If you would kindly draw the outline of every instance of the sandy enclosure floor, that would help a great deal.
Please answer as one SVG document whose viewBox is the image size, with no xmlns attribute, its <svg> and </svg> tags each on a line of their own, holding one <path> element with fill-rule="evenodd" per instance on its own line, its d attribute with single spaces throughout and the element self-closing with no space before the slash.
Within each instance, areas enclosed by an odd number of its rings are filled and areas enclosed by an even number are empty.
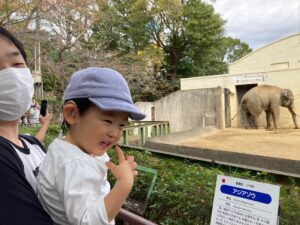
<svg viewBox="0 0 300 225">
<path fill-rule="evenodd" d="M 180 145 L 206 148 L 210 149 L 221 150 L 266 156 L 288 159 L 296 160 L 300 160 L 300 129 L 280 129 L 272 131 L 267 131 L 263 129 L 252 129 L 248 130 L 235 128 L 227 128 L 223 130 L 218 130 L 211 132 L 207 134 L 202 134 L 186 140 L 178 144 Z"/>
</svg>

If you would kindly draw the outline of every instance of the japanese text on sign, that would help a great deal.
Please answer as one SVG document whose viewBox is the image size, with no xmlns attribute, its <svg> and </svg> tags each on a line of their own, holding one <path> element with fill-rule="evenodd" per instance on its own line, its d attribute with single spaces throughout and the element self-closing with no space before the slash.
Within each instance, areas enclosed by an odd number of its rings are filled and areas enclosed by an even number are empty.
<svg viewBox="0 0 300 225">
<path fill-rule="evenodd" d="M 246 74 L 248 75 L 244 75 L 236 76 L 234 81 L 235 83 L 235 84 L 239 85 L 253 83 L 260 83 L 266 81 L 267 77 L 266 75 L 262 74 Z"/>
</svg>

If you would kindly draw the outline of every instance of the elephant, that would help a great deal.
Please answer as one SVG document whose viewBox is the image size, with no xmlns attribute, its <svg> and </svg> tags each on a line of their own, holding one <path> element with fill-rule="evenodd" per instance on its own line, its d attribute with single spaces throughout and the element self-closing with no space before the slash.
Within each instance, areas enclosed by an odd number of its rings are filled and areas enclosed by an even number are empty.
<svg viewBox="0 0 300 225">
<path fill-rule="evenodd" d="M 277 128 L 280 112 L 280 106 L 288 108 L 289 112 L 291 113 L 292 117 L 295 127 L 295 129 L 299 129 L 296 118 L 297 115 L 294 109 L 294 97 L 292 91 L 289 89 L 283 89 L 279 87 L 275 86 L 267 85 L 260 85 L 251 89 L 243 96 L 241 101 L 240 110 L 244 113 L 245 123 L 245 129 L 249 129 L 249 120 L 251 116 L 254 118 L 255 126 L 256 130 L 258 127 L 258 119 L 263 110 L 266 112 L 267 129 L 271 130 L 271 116 L 274 124 L 274 129 L 278 129 Z"/>
</svg>

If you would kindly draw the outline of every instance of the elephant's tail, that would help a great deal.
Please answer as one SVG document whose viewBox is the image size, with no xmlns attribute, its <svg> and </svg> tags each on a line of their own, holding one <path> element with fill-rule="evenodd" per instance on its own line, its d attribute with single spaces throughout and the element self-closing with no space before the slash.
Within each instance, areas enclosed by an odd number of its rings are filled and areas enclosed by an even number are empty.
<svg viewBox="0 0 300 225">
<path fill-rule="evenodd" d="M 242 99 L 239 110 L 238 111 L 231 120 L 232 120 L 241 112 L 243 105 L 245 102 L 245 101 L 246 100 Z"/>
<path fill-rule="evenodd" d="M 233 118 L 230 119 L 232 120 L 240 113 L 240 109 L 235 115 Z"/>
</svg>

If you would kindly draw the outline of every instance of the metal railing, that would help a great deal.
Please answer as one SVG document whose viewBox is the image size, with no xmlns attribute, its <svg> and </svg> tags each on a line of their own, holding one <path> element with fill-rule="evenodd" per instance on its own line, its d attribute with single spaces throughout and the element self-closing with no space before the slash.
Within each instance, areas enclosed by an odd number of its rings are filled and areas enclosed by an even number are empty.
<svg viewBox="0 0 300 225">
<path fill-rule="evenodd" d="M 147 137 L 152 137 L 165 135 L 170 133 L 170 126 L 169 121 L 142 121 L 136 122 L 138 121 L 133 121 L 131 125 L 126 126 L 123 130 L 122 143 L 124 145 L 129 145 L 130 139 L 135 138 L 138 142 L 138 146 L 143 146 L 145 143 Z"/>
<path fill-rule="evenodd" d="M 125 202 L 123 206 L 124 208 L 129 210 L 133 212 L 138 214 L 138 215 L 142 216 L 144 215 L 148 205 L 149 200 L 154 188 L 155 183 L 157 178 L 157 171 L 151 168 L 142 166 L 138 165 L 140 166 L 137 166 L 137 170 L 140 172 L 143 172 L 148 174 L 152 176 L 151 181 L 149 186 L 147 190 L 147 194 L 146 197 L 142 201 L 128 197 Z"/>
<path fill-rule="evenodd" d="M 121 208 L 118 215 L 117 214 L 117 218 L 123 221 L 124 225 L 156 225 L 156 223 L 154 223 L 140 216 L 122 208 Z"/>
</svg>

